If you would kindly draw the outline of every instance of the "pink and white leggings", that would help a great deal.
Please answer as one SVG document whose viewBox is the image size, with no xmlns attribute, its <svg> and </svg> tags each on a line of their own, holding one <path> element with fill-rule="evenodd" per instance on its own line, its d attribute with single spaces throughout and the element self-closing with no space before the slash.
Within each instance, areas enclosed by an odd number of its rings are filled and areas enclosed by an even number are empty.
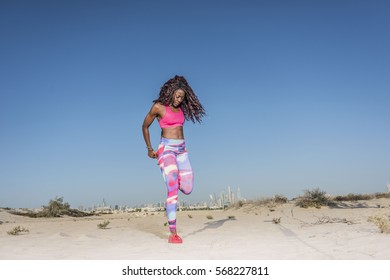
<svg viewBox="0 0 390 280">
<path fill-rule="evenodd" d="M 187 195 L 191 193 L 193 188 L 193 182 L 194 182 L 192 169 L 186 148 L 184 139 L 175 139 L 161 138 L 161 141 L 157 151 L 158 161 L 167 189 L 166 212 L 170 231 L 172 232 L 176 231 L 176 215 L 178 196 L 178 190 Z"/>
</svg>

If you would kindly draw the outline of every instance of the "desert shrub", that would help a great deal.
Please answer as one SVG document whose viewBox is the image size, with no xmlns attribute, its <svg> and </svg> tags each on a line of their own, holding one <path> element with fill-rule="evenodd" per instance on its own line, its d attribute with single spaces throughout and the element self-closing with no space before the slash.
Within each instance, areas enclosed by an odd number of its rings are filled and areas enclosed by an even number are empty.
<svg viewBox="0 0 390 280">
<path fill-rule="evenodd" d="M 31 217 L 33 218 L 44 217 L 60 217 L 64 215 L 75 217 L 82 217 L 94 215 L 93 213 L 88 213 L 75 209 L 71 209 L 69 203 L 63 201 L 63 197 L 57 197 L 50 200 L 47 206 L 43 206 L 42 211 L 34 212 L 28 209 L 21 211 L 8 211 L 12 214 Z"/>
<path fill-rule="evenodd" d="M 273 197 L 273 201 L 278 204 L 283 204 L 288 202 L 288 198 L 282 195 L 276 195 Z"/>
<path fill-rule="evenodd" d="M 65 203 L 64 204 L 63 197 L 56 197 L 55 199 L 51 199 L 48 204 L 47 206 L 43 206 L 42 216 L 47 217 L 59 217 L 69 211 L 70 207 L 69 203 Z"/>
<path fill-rule="evenodd" d="M 368 218 L 370 219 L 368 220 L 373 223 L 378 226 L 381 231 L 381 233 L 385 233 L 390 234 L 390 219 L 389 217 L 385 217 L 376 216 Z"/>
<path fill-rule="evenodd" d="M 29 230 L 23 227 L 17 226 L 15 227 L 11 230 L 7 231 L 7 234 L 12 235 L 18 235 L 22 233 L 28 233 L 29 231 Z"/>
<path fill-rule="evenodd" d="M 271 206 L 273 207 L 277 205 L 275 204 L 283 204 L 288 202 L 288 198 L 282 195 L 275 195 L 271 198 L 264 198 L 258 199 L 252 202 L 254 205 L 259 206 Z"/>
<path fill-rule="evenodd" d="M 332 218 L 328 216 L 324 216 L 322 217 L 317 217 L 318 221 L 314 223 L 315 225 L 331 223 L 345 223 L 349 225 L 355 224 L 355 222 L 351 220 L 349 220 L 345 218 Z"/>
<path fill-rule="evenodd" d="M 388 193 L 376 193 L 374 194 L 375 198 L 390 198 L 390 192 L 386 192 Z"/>
<path fill-rule="evenodd" d="M 228 215 L 228 219 L 233 220 L 235 220 L 236 219 L 234 215 L 230 215 L 229 217 Z"/>
<path fill-rule="evenodd" d="M 321 208 L 321 206 L 329 206 L 334 205 L 334 202 L 327 196 L 326 192 L 322 191 L 318 188 L 311 190 L 305 190 L 303 196 L 297 198 L 296 205 L 305 208 L 313 207 L 317 208 Z"/>
<path fill-rule="evenodd" d="M 100 223 L 96 226 L 100 229 L 107 229 L 107 227 L 110 223 L 110 221 L 106 220 L 108 221 L 105 221 L 101 223 Z"/>
<path fill-rule="evenodd" d="M 335 196 L 334 199 L 336 201 L 352 201 L 365 200 L 369 200 L 383 198 L 390 198 L 390 193 L 384 193 L 366 194 L 353 194 L 351 193 L 347 195 L 343 195 Z"/>
<path fill-rule="evenodd" d="M 347 195 L 341 195 L 334 197 L 334 200 L 337 201 L 352 201 L 365 200 L 369 200 L 374 198 L 374 196 L 373 195 L 365 194 L 353 194 L 351 193 Z"/>
<path fill-rule="evenodd" d="M 209 215 L 207 215 L 206 218 L 209 219 L 213 219 L 213 216 Z"/>
<path fill-rule="evenodd" d="M 258 206 L 264 206 L 273 205 L 274 203 L 273 204 L 273 199 L 271 198 L 262 198 L 258 199 L 254 201 L 253 201 L 249 203 L 253 203 L 253 205 Z"/>
<path fill-rule="evenodd" d="M 279 218 L 273 218 L 272 222 L 275 224 L 279 224 L 281 221 L 281 217 L 277 217 Z"/>
</svg>

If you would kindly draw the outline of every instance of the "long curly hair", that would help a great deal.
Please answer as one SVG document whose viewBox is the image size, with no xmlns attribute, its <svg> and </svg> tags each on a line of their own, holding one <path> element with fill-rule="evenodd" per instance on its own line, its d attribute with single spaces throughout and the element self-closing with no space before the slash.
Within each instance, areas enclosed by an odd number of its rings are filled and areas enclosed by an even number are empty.
<svg viewBox="0 0 390 280">
<path fill-rule="evenodd" d="M 176 76 L 168 80 L 161 88 L 158 99 L 153 100 L 154 103 L 158 102 L 164 105 L 169 106 L 173 101 L 173 95 L 176 90 L 181 89 L 185 92 L 185 97 L 181 103 L 180 106 L 185 116 L 186 120 L 191 120 L 194 124 L 196 120 L 197 122 L 201 123 L 202 117 L 206 114 L 205 110 L 194 92 L 184 77 L 182 76 L 174 75 Z"/>
</svg>

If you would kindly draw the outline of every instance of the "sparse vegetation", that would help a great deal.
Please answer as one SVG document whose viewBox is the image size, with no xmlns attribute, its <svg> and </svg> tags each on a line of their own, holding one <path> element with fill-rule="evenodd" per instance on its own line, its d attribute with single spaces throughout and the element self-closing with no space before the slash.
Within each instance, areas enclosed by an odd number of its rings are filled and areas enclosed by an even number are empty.
<svg viewBox="0 0 390 280">
<path fill-rule="evenodd" d="M 345 223 L 349 225 L 354 224 L 354 222 L 346 219 L 347 218 L 331 218 L 327 216 L 323 216 L 323 217 L 318 218 L 318 221 L 314 224 L 319 225 L 319 224 L 336 223 Z"/>
<path fill-rule="evenodd" d="M 23 227 L 17 226 L 15 227 L 11 230 L 7 231 L 7 234 L 12 235 L 20 235 L 22 233 L 28 233 L 29 231 L 29 230 Z"/>
<path fill-rule="evenodd" d="M 275 224 L 279 224 L 281 221 L 281 217 L 277 217 L 279 218 L 273 218 L 272 222 Z"/>
<path fill-rule="evenodd" d="M 370 217 L 368 221 L 372 222 L 376 225 L 378 226 L 382 233 L 390 234 L 390 217 L 380 216 L 373 216 L 375 217 Z"/>
<path fill-rule="evenodd" d="M 259 206 L 266 206 L 273 205 L 274 203 L 273 199 L 271 198 L 263 198 L 256 200 L 254 202 L 253 201 L 254 205 Z"/>
<path fill-rule="evenodd" d="M 192 215 L 188 214 L 188 216 L 191 220 L 193 218 Z"/>
<path fill-rule="evenodd" d="M 213 220 L 213 216 L 209 215 L 207 215 L 206 218 L 211 220 L 212 218 Z"/>
<path fill-rule="evenodd" d="M 369 200 L 374 198 L 374 195 L 362 194 L 353 194 L 352 193 L 345 195 L 341 195 L 334 197 L 334 200 L 337 201 L 352 201 L 365 200 Z"/>
<path fill-rule="evenodd" d="M 228 215 L 228 219 L 233 220 L 235 220 L 236 219 L 234 215 L 230 215 L 229 217 Z"/>
<path fill-rule="evenodd" d="M 100 229 L 107 229 L 107 227 L 110 223 L 111 222 L 107 220 L 103 222 L 98 224 L 97 227 Z"/>
<path fill-rule="evenodd" d="M 390 193 L 361 194 L 352 194 L 332 196 L 323 191 L 318 188 L 315 189 L 305 190 L 303 195 L 292 200 L 295 201 L 295 205 L 304 208 L 308 208 L 312 207 L 316 208 L 320 208 L 323 206 L 337 206 L 338 202 L 349 201 L 353 202 L 361 200 L 367 200 L 383 198 L 390 198 Z M 282 195 L 277 194 L 270 198 L 262 198 L 254 200 L 240 201 L 235 204 L 235 208 L 239 208 L 247 206 L 255 207 L 257 206 L 264 207 L 268 207 L 270 212 L 276 211 L 277 206 L 290 202 L 288 198 Z"/>
<path fill-rule="evenodd" d="M 340 202 L 341 201 L 349 201 L 368 200 L 384 198 L 390 198 L 390 193 L 384 193 L 366 194 L 357 194 L 349 193 L 351 194 L 343 195 L 339 195 L 334 197 L 334 201 Z"/>
<path fill-rule="evenodd" d="M 382 198 L 390 198 L 390 192 L 386 192 L 388 193 L 376 193 L 374 194 L 375 198 L 379 199 Z"/>
<path fill-rule="evenodd" d="M 10 211 L 11 214 L 26 216 L 34 218 L 45 217 L 49 218 L 50 217 L 61 217 L 64 215 L 75 217 L 79 217 L 90 216 L 94 213 L 88 213 L 74 209 L 71 209 L 69 203 L 63 201 L 63 197 L 57 197 L 50 200 L 47 206 L 43 206 L 43 210 L 36 212 L 26 209 L 22 212 L 18 211 Z"/>
<path fill-rule="evenodd" d="M 325 193 L 327 192 L 322 191 L 318 188 L 311 190 L 307 190 L 305 191 L 303 196 L 297 198 L 296 205 L 301 207 L 303 208 L 307 208 L 311 207 L 320 208 L 323 206 L 330 206 L 335 205 L 334 201 Z"/>
<path fill-rule="evenodd" d="M 275 195 L 271 198 L 262 198 L 252 201 L 247 201 L 247 204 L 252 204 L 256 206 L 267 206 L 271 209 L 277 206 L 283 204 L 288 203 L 288 198 L 282 195 Z M 271 211 L 273 210 L 269 210 Z"/>
<path fill-rule="evenodd" d="M 273 202 L 277 204 L 284 204 L 288 202 L 288 198 L 282 195 L 275 195 L 273 198 Z"/>
<path fill-rule="evenodd" d="M 65 202 L 64 202 L 62 197 L 56 197 L 55 199 L 51 199 L 49 202 L 47 206 L 43 206 L 43 208 L 42 215 L 48 217 L 59 217 L 63 214 L 61 213 L 65 213 L 69 212 L 70 207 L 69 203 Z"/>
</svg>

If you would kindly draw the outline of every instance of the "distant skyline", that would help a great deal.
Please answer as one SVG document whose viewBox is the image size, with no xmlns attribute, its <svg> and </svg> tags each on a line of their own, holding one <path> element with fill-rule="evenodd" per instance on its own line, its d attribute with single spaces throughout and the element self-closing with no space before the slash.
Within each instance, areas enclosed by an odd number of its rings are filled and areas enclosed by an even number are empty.
<svg viewBox="0 0 390 280">
<path fill-rule="evenodd" d="M 180 195 L 179 199 L 191 202 L 207 201 L 212 193 L 219 193 L 230 185 L 233 189 L 240 188 L 243 197 L 253 199 L 281 194 L 291 199 L 303 194 L 304 190 L 318 188 L 331 194 L 366 193 L 385 192 L 390 178 L 390 52 L 390 4 L 386 1 L 257 1 L 253 0 L 199 1 L 158 0 L 132 1 L 48 1 L 0 1 L 0 179 L 0 207 L 40 207 L 56 196 L 61 197 L 73 207 L 91 205 L 104 199 L 110 204 L 133 205 L 166 200 L 166 189 L 156 162 L 148 157 L 141 131 L 141 124 L 164 82 L 176 74 L 185 76 L 206 109 L 207 115 L 201 124 L 185 123 L 185 138 L 195 176 L 194 190 L 190 196 Z M 152 144 L 156 149 L 160 136 L 160 128 L 156 122 L 150 127 Z"/>
<path fill-rule="evenodd" d="M 224 189 L 218 193 L 209 194 L 209 197 L 203 200 L 199 201 L 193 201 L 189 202 L 183 199 L 180 200 L 179 205 L 187 205 L 207 204 L 207 206 L 218 206 L 220 207 L 228 205 L 233 205 L 240 201 L 246 202 L 250 200 L 241 196 L 240 187 L 235 190 L 228 186 L 225 191 Z M 96 208 L 103 208 L 108 207 L 113 209 L 117 207 L 130 207 L 128 208 L 147 206 L 153 205 L 161 207 L 165 207 L 165 200 L 161 198 L 161 201 L 153 201 L 140 203 L 131 205 L 125 204 L 118 204 L 114 202 L 107 202 L 105 198 L 100 201 L 96 202 L 91 205 L 79 205 L 74 208 L 81 208 L 85 209 Z"/>
</svg>

